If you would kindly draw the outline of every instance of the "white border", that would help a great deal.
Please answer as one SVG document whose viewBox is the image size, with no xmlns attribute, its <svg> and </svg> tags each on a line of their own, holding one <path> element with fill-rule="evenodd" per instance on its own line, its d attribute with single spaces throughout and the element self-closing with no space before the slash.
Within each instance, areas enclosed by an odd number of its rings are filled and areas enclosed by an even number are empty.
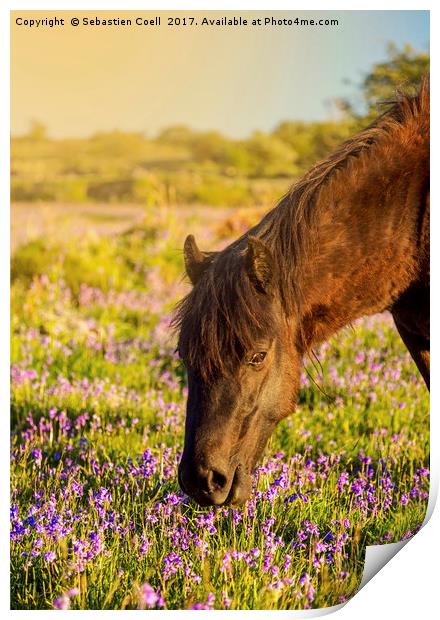
<svg viewBox="0 0 440 620">
<path fill-rule="evenodd" d="M 440 513 L 438 506 L 433 514 L 435 499 L 438 492 L 440 461 L 440 423 L 438 411 L 437 368 L 438 326 L 432 325 L 433 339 L 433 363 L 431 434 L 431 488 L 428 515 L 432 517 L 427 524 L 381 572 L 381 578 L 372 580 L 338 612 L 338 617 L 370 620 L 373 613 L 379 618 L 396 617 L 410 617 L 417 614 L 427 620 L 434 617 L 438 611 L 436 596 L 438 577 L 437 553 L 439 549 L 440 529 Z M 0 244 L 0 336 L 2 345 L 0 359 L 0 397 L 2 420 L 9 432 L 9 229 L 9 98 L 0 98 L 1 118 L 2 161 L 7 163 L 1 175 L 0 231 L 2 236 Z M 170 2 L 131 1 L 124 5 L 114 1 L 91 3 L 78 0 L 74 3 L 48 2 L 17 2 L 1 7 L 2 42 L 5 48 L 0 59 L 4 81 L 9 84 L 9 10 L 168 10 L 207 10 L 206 1 Z M 422 6 L 408 0 L 399 2 L 371 0 L 363 6 L 344 0 L 337 0 L 333 7 L 323 0 L 304 3 L 272 1 L 236 2 L 226 0 L 220 4 L 213 1 L 208 7 L 212 10 L 282 10 L 286 11 L 315 10 L 431 10 L 431 32 L 440 32 L 437 9 L 432 2 L 424 2 Z M 1 607 L 6 613 L 20 616 L 29 612 L 9 611 L 9 503 L 7 494 L 3 492 L 1 516 L 1 530 L 4 542 L 0 547 L 4 553 L 0 566 Z M 436 143 L 438 139 L 438 125 L 435 114 L 440 108 L 437 93 L 437 39 L 431 37 L 431 89 L 433 116 L 432 120 L 433 150 L 432 168 L 436 171 Z M 322 615 L 325 610 L 315 610 L 319 613 L 283 611 L 213 612 L 224 615 L 245 613 L 264 617 L 274 614 L 290 614 L 300 617 Z M 433 198 L 432 231 L 434 240 L 439 230 L 438 197 L 437 183 L 434 175 Z M 5 462 L 0 471 L 9 472 L 9 433 L 6 429 L 1 435 L 2 446 L 1 455 Z M 439 293 L 438 278 L 434 270 L 432 299 L 433 317 L 437 316 Z M 434 243 L 432 247 L 432 261 L 434 269 L 440 265 L 438 245 Z M 170 617 L 192 616 L 193 612 L 181 611 L 162 612 Z M 85 611 L 72 614 L 117 613 Z M 49 613 L 45 611 L 34 611 L 39 616 Z M 9 481 L 5 479 L 2 487 L 9 486 Z"/>
</svg>

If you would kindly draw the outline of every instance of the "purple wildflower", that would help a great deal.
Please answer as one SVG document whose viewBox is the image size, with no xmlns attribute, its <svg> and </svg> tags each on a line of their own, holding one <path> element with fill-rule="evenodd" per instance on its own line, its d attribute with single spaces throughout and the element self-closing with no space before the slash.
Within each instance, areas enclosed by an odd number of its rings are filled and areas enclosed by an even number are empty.
<svg viewBox="0 0 440 620">
<path fill-rule="evenodd" d="M 159 596 L 152 587 L 149 583 L 145 583 L 140 586 L 139 606 L 141 609 L 150 608 L 150 609 L 155 607 L 159 600 Z"/>
</svg>

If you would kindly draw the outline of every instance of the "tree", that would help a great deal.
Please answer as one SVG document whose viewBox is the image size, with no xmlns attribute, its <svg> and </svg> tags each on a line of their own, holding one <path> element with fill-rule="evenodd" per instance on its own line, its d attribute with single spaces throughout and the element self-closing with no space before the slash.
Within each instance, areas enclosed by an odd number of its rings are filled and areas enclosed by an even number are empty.
<svg viewBox="0 0 440 620">
<path fill-rule="evenodd" d="M 193 142 L 196 132 L 189 128 L 183 125 L 177 125 L 175 126 L 167 127 L 160 132 L 157 138 L 159 142 L 182 146 L 188 146 Z"/>
<path fill-rule="evenodd" d="M 35 119 L 33 119 L 30 124 L 30 129 L 27 137 L 34 141 L 41 141 L 47 139 L 47 129 L 45 125 L 41 122 Z"/>
<path fill-rule="evenodd" d="M 349 137 L 352 132 L 352 123 L 347 121 L 325 121 L 308 123 L 299 121 L 284 121 L 275 128 L 273 135 L 281 140 L 292 148 L 297 154 L 297 165 L 300 171 L 305 171 L 318 161 L 324 158 L 342 142 Z"/>
<path fill-rule="evenodd" d="M 298 172 L 296 164 L 297 155 L 290 145 L 288 145 L 274 135 L 269 135 L 259 131 L 255 131 L 243 144 L 248 152 L 252 166 L 251 176 L 258 177 L 280 177 L 284 176 L 289 177 L 296 174 Z"/>
<path fill-rule="evenodd" d="M 389 57 L 383 62 L 375 64 L 370 72 L 365 76 L 360 85 L 361 94 L 367 111 L 362 113 L 357 112 L 355 106 L 347 99 L 338 100 L 339 107 L 350 117 L 361 121 L 363 125 L 375 118 L 381 110 L 380 105 L 396 98 L 397 92 L 402 91 L 406 93 L 416 92 L 423 76 L 429 75 L 429 53 L 416 51 L 409 43 L 400 49 L 393 43 L 389 43 L 387 52 Z"/>
</svg>

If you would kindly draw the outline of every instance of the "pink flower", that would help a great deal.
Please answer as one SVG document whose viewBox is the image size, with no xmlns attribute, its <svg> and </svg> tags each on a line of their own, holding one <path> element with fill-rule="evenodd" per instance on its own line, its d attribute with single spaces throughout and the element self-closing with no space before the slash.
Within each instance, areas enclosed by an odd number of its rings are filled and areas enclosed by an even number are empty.
<svg viewBox="0 0 440 620">
<path fill-rule="evenodd" d="M 143 583 L 140 588 L 139 606 L 141 609 L 148 608 L 154 608 L 158 604 L 160 597 L 155 591 L 149 583 Z"/>
<path fill-rule="evenodd" d="M 59 597 L 53 601 L 53 605 L 54 609 L 59 610 L 70 610 L 70 601 L 71 597 L 79 594 L 79 590 L 76 588 L 74 588 L 64 593 Z"/>
</svg>

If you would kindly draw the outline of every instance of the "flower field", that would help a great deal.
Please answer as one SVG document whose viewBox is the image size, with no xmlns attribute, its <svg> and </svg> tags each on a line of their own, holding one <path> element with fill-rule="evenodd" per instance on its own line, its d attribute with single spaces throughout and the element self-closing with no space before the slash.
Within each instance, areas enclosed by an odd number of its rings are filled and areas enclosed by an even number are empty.
<svg viewBox="0 0 440 620">
<path fill-rule="evenodd" d="M 181 249 L 185 235 L 200 227 L 202 248 L 220 247 L 215 227 L 167 213 L 117 235 L 35 239 L 18 248 L 12 258 L 11 486 L 11 604 L 14 609 L 298 609 L 337 605 L 353 596 L 362 579 L 365 545 L 399 541 L 415 534 L 424 519 L 429 489 L 429 403 L 427 391 L 388 316 L 370 317 L 336 335 L 305 365 L 298 409 L 278 426 L 255 473 L 253 498 L 243 507 L 199 508 L 178 490 L 176 468 L 182 450 L 186 391 L 184 370 L 175 352 L 175 339 L 168 326 L 173 305 L 186 292 Z"/>
</svg>

